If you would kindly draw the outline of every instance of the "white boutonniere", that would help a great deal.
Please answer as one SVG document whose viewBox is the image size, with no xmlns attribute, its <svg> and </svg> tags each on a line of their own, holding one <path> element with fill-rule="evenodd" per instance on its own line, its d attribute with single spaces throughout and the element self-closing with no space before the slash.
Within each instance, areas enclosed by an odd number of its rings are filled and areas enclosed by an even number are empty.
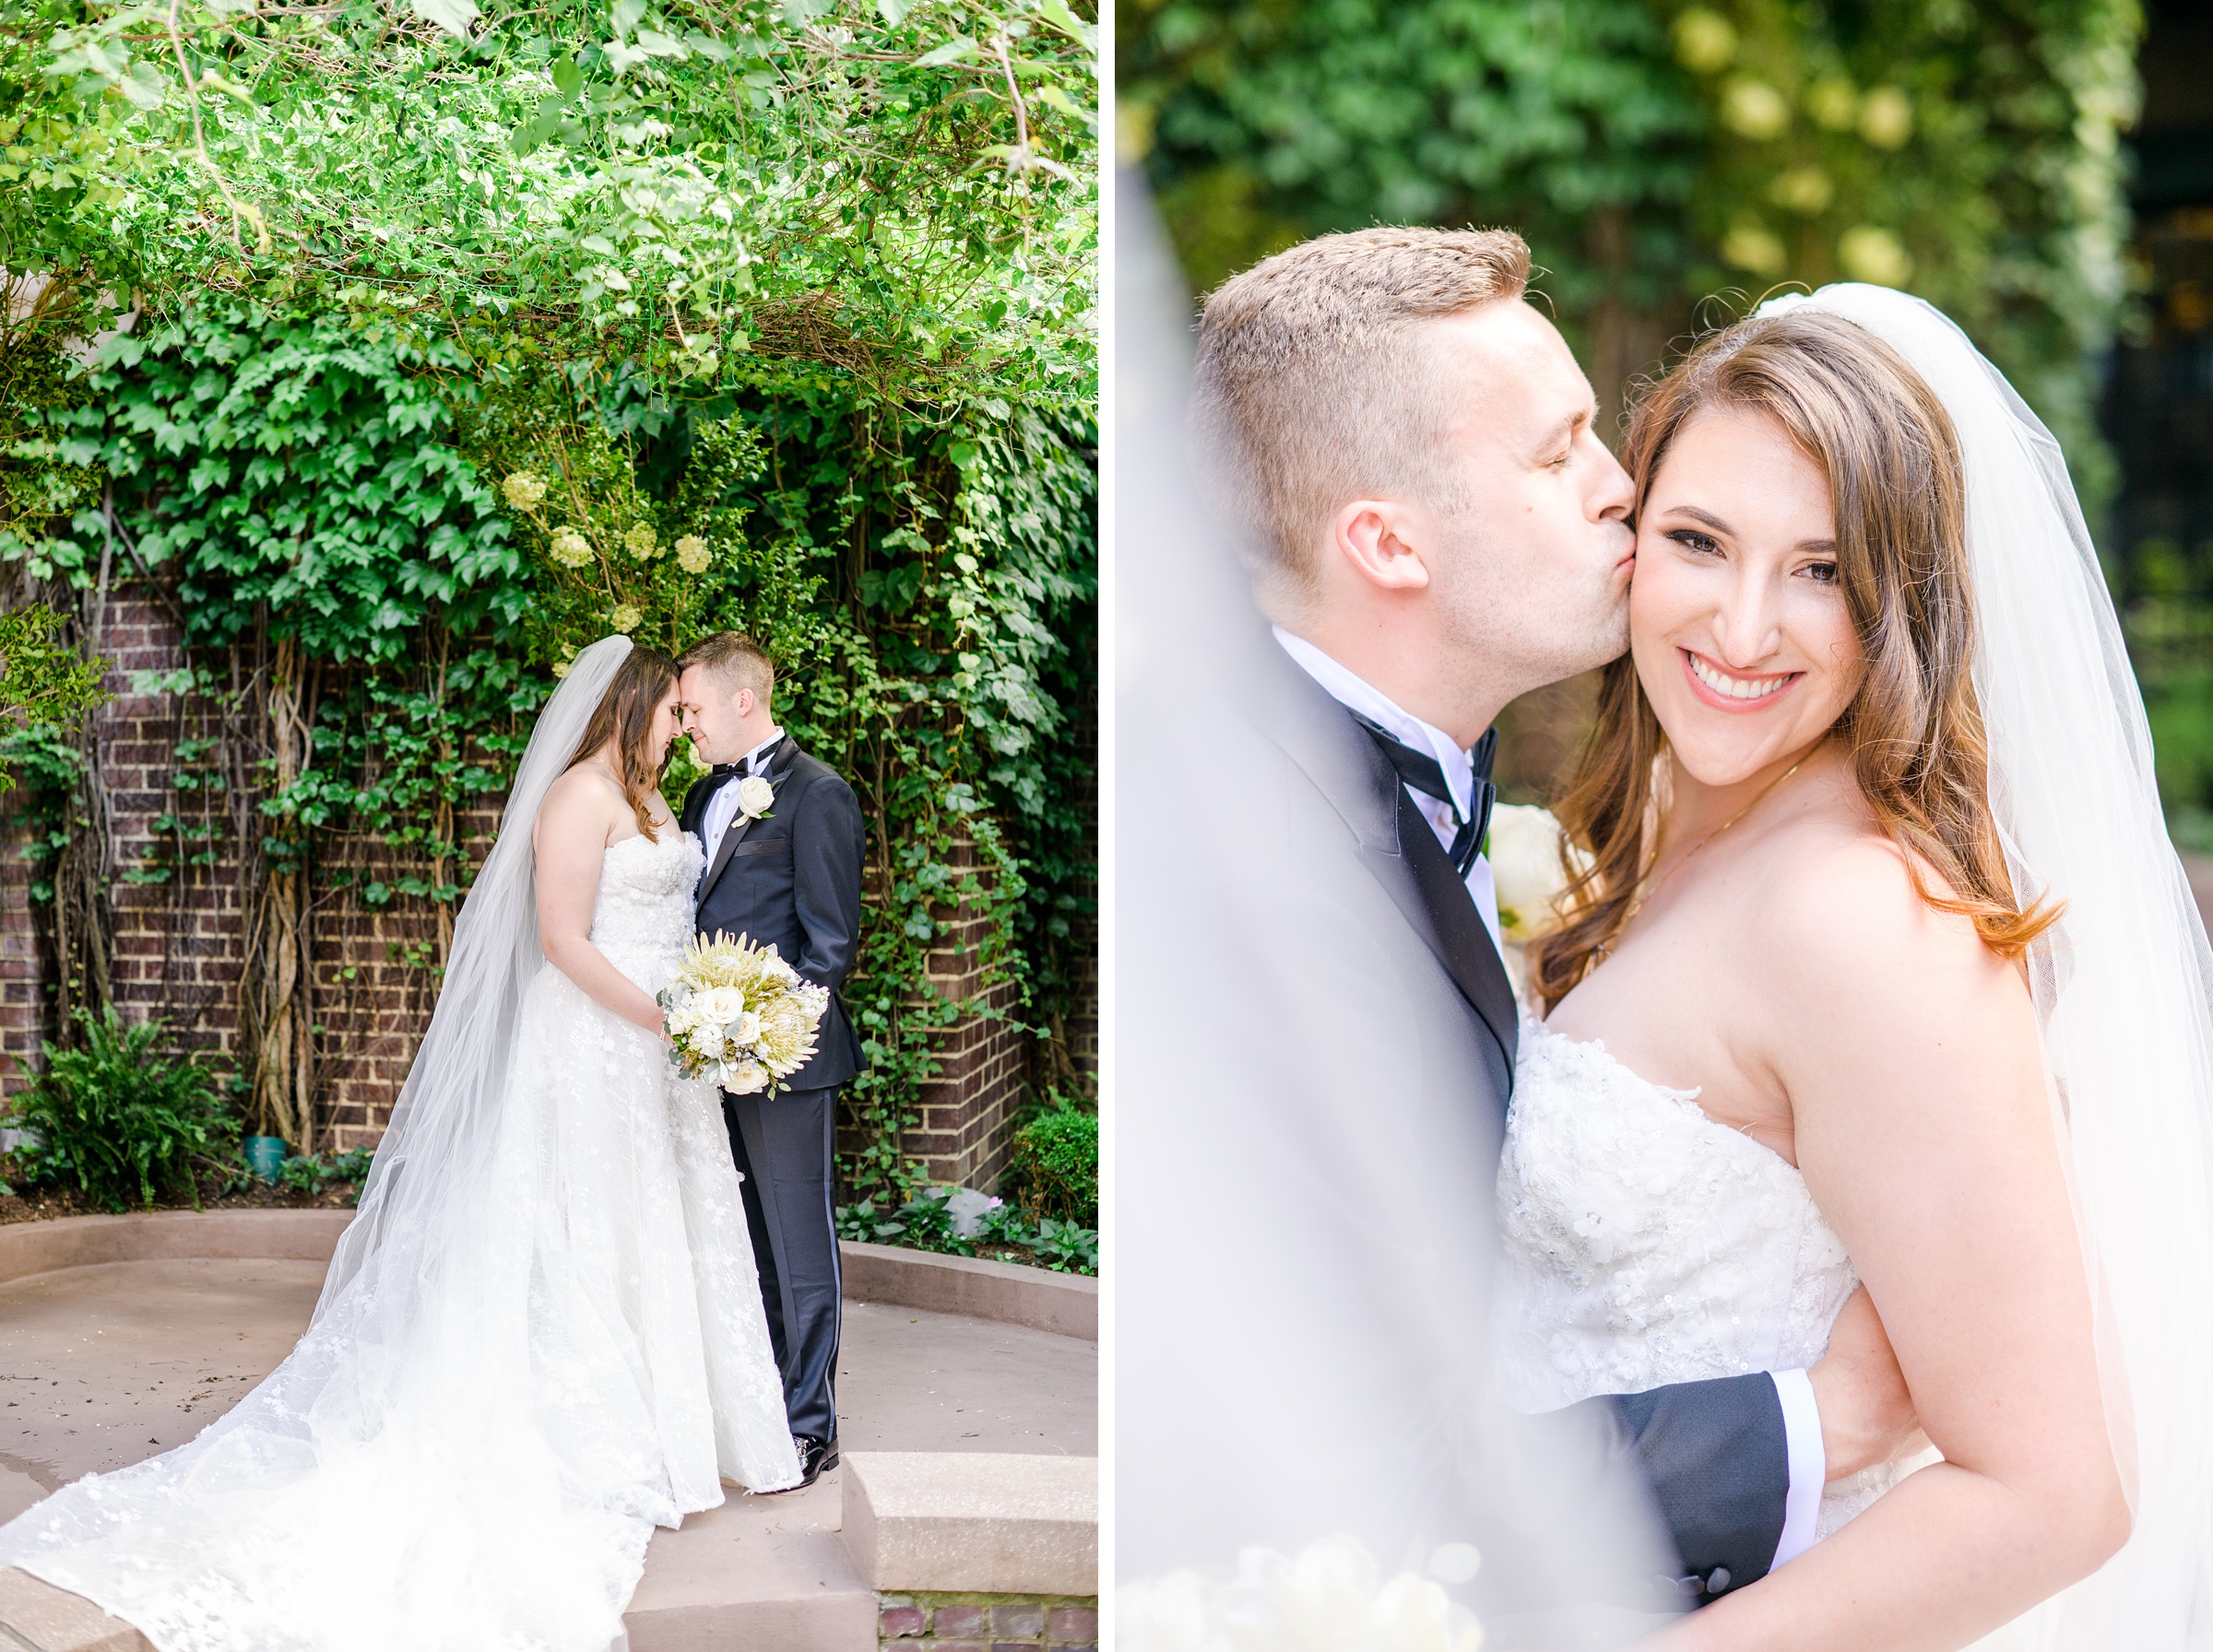
<svg viewBox="0 0 2213 1652">
<path fill-rule="evenodd" d="M 737 802 L 740 812 L 749 820 L 765 818 L 775 800 L 774 787 L 764 776 L 749 775 L 737 782 Z"/>
</svg>

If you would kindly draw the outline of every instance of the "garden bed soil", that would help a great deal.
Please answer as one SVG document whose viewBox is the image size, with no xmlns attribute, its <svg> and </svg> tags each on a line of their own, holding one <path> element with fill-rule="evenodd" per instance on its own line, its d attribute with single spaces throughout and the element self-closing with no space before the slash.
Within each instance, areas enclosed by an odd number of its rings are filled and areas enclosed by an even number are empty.
<svg viewBox="0 0 2213 1652">
<path fill-rule="evenodd" d="M 1072 1277 L 1087 1277 L 1040 1260 L 1032 1248 L 1010 1243 L 993 1242 L 988 1245 L 978 1245 L 972 1253 L 973 1258 L 1035 1268 L 1041 1270 L 1066 1273 Z M 926 1254 L 957 1255 L 962 1254 L 920 1246 L 899 1246 Z M 896 1239 L 883 1242 L 897 1245 Z"/>
</svg>

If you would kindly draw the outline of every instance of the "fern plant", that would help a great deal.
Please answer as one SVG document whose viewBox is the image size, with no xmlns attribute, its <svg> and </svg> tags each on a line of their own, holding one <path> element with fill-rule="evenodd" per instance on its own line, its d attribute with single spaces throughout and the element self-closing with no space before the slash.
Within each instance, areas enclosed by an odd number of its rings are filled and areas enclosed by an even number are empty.
<svg viewBox="0 0 2213 1652">
<path fill-rule="evenodd" d="M 18 1148 L 17 1161 L 37 1183 L 74 1183 L 92 1204 L 119 1213 L 135 1201 L 150 1210 L 160 1191 L 183 1196 L 201 1208 L 192 1163 L 195 1158 L 225 1159 L 237 1150 L 239 1122 L 221 1103 L 214 1076 L 194 1059 L 157 1053 L 167 1022 L 156 1018 L 129 1026 L 109 1007 L 99 1015 L 77 1011 L 85 1040 L 80 1049 L 45 1045 L 45 1069 L 16 1102 L 9 1124 L 36 1133 L 36 1141 Z"/>
</svg>

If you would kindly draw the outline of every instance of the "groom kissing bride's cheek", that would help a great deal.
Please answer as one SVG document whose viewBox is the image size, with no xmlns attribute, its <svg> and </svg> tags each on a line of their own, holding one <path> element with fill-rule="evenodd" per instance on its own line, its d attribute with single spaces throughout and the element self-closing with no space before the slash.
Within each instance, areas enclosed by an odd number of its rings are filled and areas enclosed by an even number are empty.
<svg viewBox="0 0 2213 1652">
<path fill-rule="evenodd" d="M 1233 828 L 1178 821 L 1178 847 L 1133 909 L 1166 908 L 1224 964 L 1204 1048 L 1175 1052 L 1143 985 L 1123 998 L 1124 1070 L 1169 1071 L 1158 1107 L 1132 1096 L 1119 1149 L 1133 1207 L 1191 1209 L 1183 1164 L 1235 1162 L 1242 1248 L 1234 1281 L 1126 1221 L 1119 1286 L 1124 1439 L 1209 1392 L 1208 1475 L 1240 1489 L 1196 1498 L 1174 1455 L 1125 1446 L 1119 1493 L 1127 1576 L 1353 1532 L 1389 1571 L 1419 1572 L 1516 1646 L 1656 1634 L 1668 1648 L 2177 1648 L 2213 1635 L 2213 1242 L 2207 945 L 2159 813 L 2140 704 L 2064 466 L 2045 431 L 1948 320 L 1915 298 L 1861 285 L 1780 300 L 1699 341 L 1632 409 L 1617 463 L 1570 349 L 1525 293 L 1529 253 L 1512 233 L 1378 229 L 1300 244 L 1231 279 L 1205 302 L 1190 389 L 1194 447 L 1261 615 L 1208 647 L 1182 719 L 1208 729 L 1203 794 L 1240 800 Z M 1488 857 L 1494 719 L 1519 694 L 1602 667 L 1594 724 L 1557 803 L 1565 886 L 1544 911 L 1502 910 Z M 1143 820 L 1125 854 L 1151 873 Z"/>
</svg>

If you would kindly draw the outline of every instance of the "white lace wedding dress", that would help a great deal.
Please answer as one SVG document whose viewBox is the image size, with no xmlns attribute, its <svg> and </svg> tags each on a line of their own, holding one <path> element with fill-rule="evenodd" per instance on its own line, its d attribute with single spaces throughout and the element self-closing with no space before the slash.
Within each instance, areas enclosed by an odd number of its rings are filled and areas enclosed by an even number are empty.
<svg viewBox="0 0 2213 1652">
<path fill-rule="evenodd" d="M 652 1529 L 723 1501 L 722 1479 L 759 1492 L 799 1480 L 731 1154 L 713 1085 L 677 1079 L 653 1039 L 597 1004 L 549 965 L 527 978 L 482 1177 L 466 1201 L 471 1216 L 428 1255 L 407 1314 L 379 1314 L 391 1278 L 369 1269 L 342 1283 L 284 1364 L 186 1446 L 129 1468 L 77 1481 L 0 1529 L 0 1565 L 20 1566 L 134 1622 L 164 1652 L 596 1652 L 616 1646 Z M 692 895 L 704 857 L 695 838 L 627 838 L 606 851 L 590 938 L 617 967 L 649 994 L 664 986 L 692 932 Z"/>
<path fill-rule="evenodd" d="M 1821 1215 L 1797 1170 L 1765 1145 L 1707 1116 L 1690 1092 L 1664 1089 L 1636 1075 L 1594 1041 L 1576 1041 L 1525 1018 L 1497 1191 L 1502 1264 L 1495 1331 L 1500 1378 L 1507 1401 L 1527 1413 L 1548 1411 L 1596 1395 L 1635 1393 L 1668 1384 L 1812 1366 L 1825 1351 L 1831 1325 L 1858 1281 L 1843 1245 Z M 1927 1457 L 1880 1466 L 1828 1486 L 1816 1529 L 1828 1535 Z"/>
</svg>

